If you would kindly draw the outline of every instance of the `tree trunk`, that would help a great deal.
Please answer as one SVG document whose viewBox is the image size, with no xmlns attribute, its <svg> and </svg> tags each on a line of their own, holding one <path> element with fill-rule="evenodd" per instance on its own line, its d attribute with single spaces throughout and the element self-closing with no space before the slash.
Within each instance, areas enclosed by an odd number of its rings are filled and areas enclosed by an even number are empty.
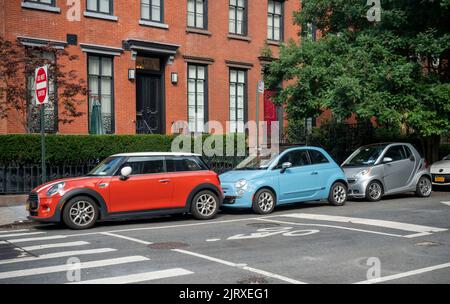
<svg viewBox="0 0 450 304">
<path fill-rule="evenodd" d="M 422 148 L 424 155 L 425 159 L 431 164 L 439 160 L 439 149 L 441 138 L 439 135 L 435 135 L 431 136 L 422 138 Z"/>
</svg>

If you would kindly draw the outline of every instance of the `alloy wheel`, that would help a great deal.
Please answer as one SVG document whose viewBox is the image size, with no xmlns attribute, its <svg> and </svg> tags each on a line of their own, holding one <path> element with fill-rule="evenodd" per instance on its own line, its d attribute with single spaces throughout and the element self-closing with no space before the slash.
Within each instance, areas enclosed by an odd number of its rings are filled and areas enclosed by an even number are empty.
<svg viewBox="0 0 450 304">
<path fill-rule="evenodd" d="M 382 191 L 381 187 L 378 183 L 374 182 L 376 183 L 372 183 L 369 187 L 369 194 L 370 198 L 374 200 L 378 200 L 382 193 Z"/>
<path fill-rule="evenodd" d="M 419 189 L 421 193 L 423 196 L 427 196 L 431 194 L 432 188 L 430 180 L 427 178 L 422 178 L 419 182 Z"/>
<path fill-rule="evenodd" d="M 340 204 L 341 204 L 346 201 L 346 198 L 347 194 L 346 190 L 343 186 L 337 185 L 333 190 L 333 197 L 335 201 L 336 202 Z"/>
<path fill-rule="evenodd" d="M 203 216 L 207 217 L 211 215 L 215 212 L 217 205 L 216 199 L 210 194 L 204 193 L 206 194 L 203 194 L 198 198 L 196 203 L 196 207 L 199 213 Z"/>
<path fill-rule="evenodd" d="M 259 195 L 258 200 L 258 205 L 263 212 L 267 212 L 271 210 L 273 208 L 274 202 L 273 196 L 268 192 L 263 192 Z"/>
<path fill-rule="evenodd" d="M 75 224 L 79 226 L 86 226 L 90 224 L 95 218 L 95 210 L 91 203 L 90 203 L 86 201 L 77 201 L 76 203 L 72 205 L 69 212 L 71 221 Z"/>
</svg>

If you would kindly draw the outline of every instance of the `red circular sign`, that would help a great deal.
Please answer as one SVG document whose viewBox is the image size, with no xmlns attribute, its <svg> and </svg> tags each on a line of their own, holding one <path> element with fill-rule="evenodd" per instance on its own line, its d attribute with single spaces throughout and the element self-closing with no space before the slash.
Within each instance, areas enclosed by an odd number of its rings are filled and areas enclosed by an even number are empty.
<svg viewBox="0 0 450 304">
<path fill-rule="evenodd" d="M 47 76 L 46 72 L 44 68 L 40 68 L 37 72 L 35 81 L 36 87 L 36 93 L 37 101 L 41 104 L 45 102 L 47 95 Z"/>
</svg>

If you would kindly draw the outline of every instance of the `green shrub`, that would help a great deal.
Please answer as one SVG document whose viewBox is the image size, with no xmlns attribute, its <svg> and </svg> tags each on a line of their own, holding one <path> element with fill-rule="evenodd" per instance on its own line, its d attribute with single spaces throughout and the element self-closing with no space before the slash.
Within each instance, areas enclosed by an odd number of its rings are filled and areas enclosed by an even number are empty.
<svg viewBox="0 0 450 304">
<path fill-rule="evenodd" d="M 54 165 L 65 164 L 77 164 L 101 160 L 111 155 L 119 153 L 140 152 L 166 152 L 171 151 L 172 142 L 175 136 L 171 135 L 46 135 L 46 161 Z M 22 164 L 40 164 L 41 152 L 40 134 L 16 134 L 14 135 L 0 135 L 0 164 L 7 164 L 11 163 Z M 237 142 L 237 136 L 231 135 L 234 136 L 234 141 Z M 194 152 L 194 144 L 191 144 L 192 150 Z M 203 136 L 203 141 L 208 137 L 209 136 Z M 224 148 L 226 145 L 226 140 L 224 139 Z M 213 135 L 216 136 L 224 136 L 222 135 Z"/>
</svg>

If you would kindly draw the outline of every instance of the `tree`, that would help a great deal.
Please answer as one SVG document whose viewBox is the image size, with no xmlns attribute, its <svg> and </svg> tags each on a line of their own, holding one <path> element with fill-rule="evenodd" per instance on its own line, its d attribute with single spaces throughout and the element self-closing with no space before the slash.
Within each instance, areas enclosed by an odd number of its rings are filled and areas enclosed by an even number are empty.
<svg viewBox="0 0 450 304">
<path fill-rule="evenodd" d="M 38 113 L 38 108 L 33 102 L 33 92 L 30 87 L 30 83 L 34 78 L 34 72 L 36 67 L 47 65 L 49 66 L 49 81 L 55 88 L 54 94 L 49 94 L 49 103 L 57 105 L 63 109 L 59 113 L 56 123 L 71 123 L 75 118 L 83 115 L 85 113 L 78 111 L 78 106 L 84 101 L 87 94 L 87 89 L 84 80 L 78 78 L 77 73 L 73 70 L 67 70 L 61 62 L 70 62 L 78 60 L 77 56 L 69 55 L 67 51 L 53 48 L 51 44 L 44 47 L 26 47 L 18 42 L 11 42 L 0 37 L 0 77 L 0 119 L 4 119 L 13 114 L 18 113 L 18 118 L 19 122 L 27 133 L 34 131 L 31 122 L 36 120 Z"/>
<path fill-rule="evenodd" d="M 417 1 L 395 0 L 385 0 L 381 2 L 381 18 L 379 22 L 368 21 L 368 10 L 373 9 L 373 4 L 366 5 L 366 0 L 303 0 L 301 11 L 295 13 L 295 23 L 306 29 L 306 24 L 314 23 L 323 35 L 318 41 L 304 39 L 298 44 L 292 41 L 281 49 L 279 60 L 272 62 L 267 70 L 266 79 L 267 84 L 274 87 L 281 81 L 287 81 L 288 85 L 278 94 L 275 101 L 279 104 L 286 103 L 286 109 L 289 120 L 298 121 L 305 118 L 319 115 L 325 109 L 330 109 L 337 120 L 347 119 L 353 112 L 359 120 L 369 120 L 375 118 L 378 126 L 386 128 L 402 128 L 414 133 L 422 138 L 429 160 L 436 160 L 440 136 L 450 130 L 450 71 L 449 66 L 450 44 L 450 0 L 425 0 Z M 380 1 L 368 1 L 367 3 L 375 3 Z"/>
</svg>

